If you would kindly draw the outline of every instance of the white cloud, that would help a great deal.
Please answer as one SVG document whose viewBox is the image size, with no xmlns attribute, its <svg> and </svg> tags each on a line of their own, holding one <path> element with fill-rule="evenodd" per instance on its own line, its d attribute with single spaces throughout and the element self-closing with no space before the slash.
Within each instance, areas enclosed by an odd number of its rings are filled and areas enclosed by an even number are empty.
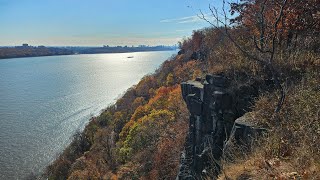
<svg viewBox="0 0 320 180">
<path fill-rule="evenodd" d="M 202 15 L 195 15 L 193 16 L 182 17 L 180 18 L 166 19 L 159 21 L 162 23 L 176 23 L 181 24 L 190 23 L 203 22 L 204 20 L 199 17 L 202 17 Z M 210 18 L 210 14 L 204 14 L 205 18 Z"/>
</svg>

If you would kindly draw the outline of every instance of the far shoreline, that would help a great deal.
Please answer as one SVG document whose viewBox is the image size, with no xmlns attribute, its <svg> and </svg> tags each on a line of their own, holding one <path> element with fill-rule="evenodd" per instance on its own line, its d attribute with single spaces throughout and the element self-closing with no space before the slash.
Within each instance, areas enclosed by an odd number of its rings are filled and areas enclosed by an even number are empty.
<svg viewBox="0 0 320 180">
<path fill-rule="evenodd" d="M 154 50 L 140 51 L 136 51 L 120 52 L 109 52 L 93 53 L 82 53 L 66 54 L 49 55 L 33 56 L 26 56 L 12 57 L 0 58 L 0 62 L 2 60 L 13 59 L 30 58 L 38 57 L 42 57 L 59 56 L 67 56 L 82 55 L 99 54 L 121 54 L 128 53 L 145 52 L 151 52 L 168 51 L 176 51 L 180 49 L 173 49 L 171 50 Z"/>
</svg>

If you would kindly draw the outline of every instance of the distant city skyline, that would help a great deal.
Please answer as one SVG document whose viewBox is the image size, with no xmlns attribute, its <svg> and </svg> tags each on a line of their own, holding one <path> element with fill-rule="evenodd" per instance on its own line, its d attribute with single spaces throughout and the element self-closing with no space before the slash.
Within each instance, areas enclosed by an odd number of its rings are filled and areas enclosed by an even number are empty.
<svg viewBox="0 0 320 180">
<path fill-rule="evenodd" d="M 137 1 L 127 0 L 57 0 L 53 1 L 47 0 L 28 0 L 24 1 L 16 0 L 0 0 L 0 20 L 1 24 L 0 33 L 0 46 L 18 46 L 24 43 L 37 46 L 39 45 L 52 46 L 99 46 L 108 45 L 112 46 L 153 45 L 174 45 L 184 37 L 190 36 L 193 30 L 210 26 L 196 15 L 200 13 L 199 9 L 207 12 L 209 3 L 219 6 L 218 1 L 210 0 L 165 0 L 159 1 L 141 0 Z"/>
<path fill-rule="evenodd" d="M 65 45 L 59 46 L 51 45 L 51 46 L 40 44 L 34 44 L 22 43 L 24 44 L 17 45 L 11 46 L 13 45 L 0 45 L 0 49 L 2 47 L 162 47 L 160 46 L 167 47 L 178 47 L 178 43 L 170 45 L 158 44 L 160 45 L 147 45 L 143 44 L 131 45 L 107 45 L 109 44 L 101 45 L 89 46 L 69 45 L 71 46 Z"/>
</svg>

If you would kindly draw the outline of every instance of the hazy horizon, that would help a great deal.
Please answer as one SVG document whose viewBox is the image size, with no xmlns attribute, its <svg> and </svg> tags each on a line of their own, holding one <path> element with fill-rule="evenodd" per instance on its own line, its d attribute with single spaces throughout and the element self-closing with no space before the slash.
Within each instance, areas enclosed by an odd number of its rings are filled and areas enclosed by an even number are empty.
<svg viewBox="0 0 320 180">
<path fill-rule="evenodd" d="M 104 45 L 117 46 L 132 45 L 136 46 L 141 44 L 148 45 L 174 45 L 184 37 L 190 36 L 193 30 L 205 27 L 209 25 L 197 16 L 200 9 L 204 11 L 208 10 L 208 4 L 216 2 L 212 0 L 176 0 L 178 1 L 167 0 L 151 2 L 146 0 L 135 1 L 123 0 L 113 1 L 93 0 L 89 1 L 81 0 L 58 0 L 54 1 L 44 0 L 30 0 L 26 1 L 10 0 L 0 0 L 0 20 L 2 24 L 0 31 L 0 46 L 18 46 L 24 43 L 32 45 L 61 46 L 93 46 L 97 47 Z"/>
<path fill-rule="evenodd" d="M 0 47 L 18 47 L 23 46 L 23 44 L 28 44 L 28 46 L 33 47 L 43 46 L 48 47 L 70 47 L 89 48 L 94 48 L 108 46 L 106 45 L 108 44 L 98 45 L 80 45 L 50 45 L 40 44 L 36 44 L 20 43 L 22 44 L 15 45 L 0 45 Z M 110 47 L 117 47 L 119 46 L 124 47 L 126 46 L 130 48 L 131 47 L 138 47 L 142 45 L 142 46 L 153 47 L 160 46 L 171 47 L 178 46 L 178 43 L 174 44 L 168 45 L 158 44 L 160 45 L 147 45 L 143 44 L 133 45 L 108 45 Z"/>
</svg>

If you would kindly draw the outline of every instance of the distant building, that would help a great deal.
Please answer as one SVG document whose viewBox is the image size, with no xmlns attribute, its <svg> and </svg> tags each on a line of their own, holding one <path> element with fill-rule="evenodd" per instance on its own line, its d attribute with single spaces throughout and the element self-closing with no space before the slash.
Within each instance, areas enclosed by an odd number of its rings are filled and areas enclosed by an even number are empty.
<svg viewBox="0 0 320 180">
<path fill-rule="evenodd" d="M 29 45 L 25 43 L 26 44 L 22 44 L 22 47 L 28 47 Z"/>
</svg>

